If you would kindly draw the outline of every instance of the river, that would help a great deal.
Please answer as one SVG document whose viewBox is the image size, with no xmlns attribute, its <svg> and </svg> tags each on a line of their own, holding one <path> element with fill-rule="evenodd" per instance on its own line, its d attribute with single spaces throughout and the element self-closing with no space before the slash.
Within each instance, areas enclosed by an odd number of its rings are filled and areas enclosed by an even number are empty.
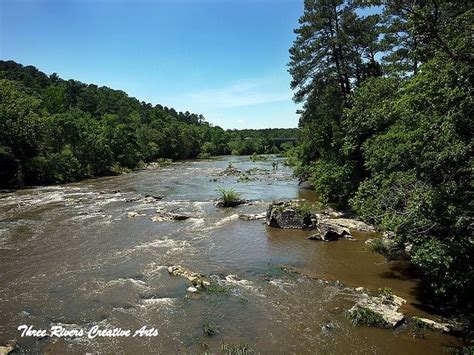
<svg viewBox="0 0 474 355">
<path fill-rule="evenodd" d="M 356 241 L 343 240 L 327 243 L 308 240 L 309 231 L 282 230 L 269 227 L 260 220 L 250 221 L 239 220 L 238 213 L 262 213 L 272 200 L 301 199 L 317 202 L 314 191 L 300 189 L 289 168 L 281 164 L 274 172 L 270 161 L 251 162 L 249 157 L 226 156 L 218 159 L 179 162 L 157 169 L 142 170 L 124 175 L 94 179 L 63 185 L 24 189 L 0 193 L 0 345 L 15 338 L 19 350 L 55 353 L 115 352 L 134 353 L 220 353 L 222 344 L 247 344 L 256 352 L 272 354 L 279 353 L 367 353 L 400 354 L 443 353 L 446 347 L 459 346 L 459 339 L 445 334 L 427 332 L 424 338 L 416 338 L 409 327 L 389 330 L 352 326 L 343 313 L 354 304 L 355 297 L 350 288 L 361 286 L 373 290 L 386 286 L 408 301 L 404 309 L 405 314 L 427 315 L 418 298 L 420 283 L 412 277 L 403 263 L 385 261 L 382 257 L 367 251 L 364 242 L 370 235 L 356 232 Z M 89 329 L 96 325 L 102 328 L 140 329 L 144 325 L 158 330 L 158 336 L 113 338 L 101 337 L 46 338 L 21 337 L 17 327 L 23 323 L 45 330 L 56 324 L 69 329 Z M 221 280 L 229 292 L 222 293 L 190 295 L 187 291 L 188 284 L 185 279 L 167 274 L 168 265 L 182 265 L 192 270 Z M 213 201 L 217 196 L 216 187 L 235 187 L 251 204 L 225 209 L 215 207 Z M 231 163 L 238 169 L 262 168 L 246 182 L 237 182 L 237 177 L 217 175 Z M 171 210 L 194 216 L 188 220 L 152 222 L 157 210 Z M 203 325 L 211 323 L 218 332 L 212 337 L 204 336 Z M 156 200 L 146 195 L 163 195 L 164 199 Z M 285 273 L 284 268 L 295 269 L 300 273 Z M 129 219 L 128 212 L 137 212 L 138 216 Z"/>
</svg>

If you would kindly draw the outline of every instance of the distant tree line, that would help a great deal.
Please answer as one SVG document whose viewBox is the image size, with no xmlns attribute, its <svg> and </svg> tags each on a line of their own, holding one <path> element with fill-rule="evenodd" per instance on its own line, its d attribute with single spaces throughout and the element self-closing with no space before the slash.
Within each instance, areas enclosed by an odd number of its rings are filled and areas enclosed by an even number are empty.
<svg viewBox="0 0 474 355">
<path fill-rule="evenodd" d="M 300 118 L 301 144 L 293 150 L 293 161 L 300 177 L 311 182 L 322 198 L 342 206 L 351 206 L 365 219 L 385 229 L 395 231 L 400 246 L 412 244 L 410 260 L 421 272 L 436 301 L 455 307 L 467 307 L 472 313 L 474 282 L 474 251 L 472 203 L 473 62 L 473 38 L 474 9 L 471 1 L 414 0 L 367 1 L 306 0 L 290 55 L 289 71 L 293 79 L 291 85 L 296 91 L 295 100 L 303 104 Z"/>
<path fill-rule="evenodd" d="M 282 148 L 282 143 L 274 139 L 278 137 L 296 137 L 297 129 L 248 130 L 244 131 L 226 130 L 210 125 L 202 115 L 186 112 L 178 112 L 172 108 L 146 103 L 128 96 L 125 92 L 95 85 L 88 85 L 75 80 L 64 80 L 53 74 L 49 76 L 32 66 L 26 66 L 10 61 L 0 61 L 0 187 L 56 183 L 78 180 L 89 177 L 117 173 L 162 158 L 181 159 L 229 154 L 276 153 Z"/>
</svg>

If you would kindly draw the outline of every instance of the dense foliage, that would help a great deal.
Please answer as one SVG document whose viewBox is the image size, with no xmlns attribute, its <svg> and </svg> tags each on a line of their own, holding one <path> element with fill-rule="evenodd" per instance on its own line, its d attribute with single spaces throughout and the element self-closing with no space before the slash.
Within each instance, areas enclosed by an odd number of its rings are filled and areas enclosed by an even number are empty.
<svg viewBox="0 0 474 355">
<path fill-rule="evenodd" d="M 458 306 L 473 307 L 471 292 L 474 288 L 474 241 L 472 237 L 472 111 L 473 107 L 472 28 L 474 12 L 471 2 L 463 2 L 405 0 L 362 2 L 335 0 L 306 0 L 304 13 L 296 30 L 297 37 L 291 49 L 290 72 L 293 78 L 292 86 L 296 91 L 295 100 L 304 104 L 300 119 L 301 143 L 294 151 L 293 161 L 301 178 L 310 180 L 323 199 L 344 206 L 350 205 L 365 219 L 386 229 L 395 231 L 399 245 L 413 244 L 410 260 L 421 270 L 436 300 Z"/>
<path fill-rule="evenodd" d="M 62 80 L 55 74 L 48 76 L 31 66 L 23 66 L 12 61 L 0 61 L 0 187 L 73 181 L 87 177 L 109 174 L 135 168 L 142 164 L 162 158 L 180 159 L 228 154 L 277 153 L 296 137 L 297 129 L 237 130 L 225 131 L 206 122 L 203 116 L 176 110 L 158 105 L 154 106 L 130 97 L 124 92 L 94 85 L 87 85 L 74 80 Z"/>
</svg>

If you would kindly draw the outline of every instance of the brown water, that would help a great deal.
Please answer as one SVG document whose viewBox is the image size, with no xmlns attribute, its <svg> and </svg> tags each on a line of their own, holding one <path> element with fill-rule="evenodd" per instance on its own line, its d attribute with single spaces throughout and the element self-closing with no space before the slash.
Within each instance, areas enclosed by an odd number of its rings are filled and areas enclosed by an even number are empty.
<svg viewBox="0 0 474 355">
<path fill-rule="evenodd" d="M 112 352 L 137 353 L 221 353 L 221 343 L 246 343 L 258 353 L 360 353 L 401 354 L 442 353 L 445 347 L 459 346 L 458 338 L 430 332 L 423 338 L 414 338 L 411 328 L 405 326 L 395 331 L 352 326 L 344 316 L 344 311 L 351 307 L 356 298 L 349 287 L 363 286 L 373 290 L 388 286 L 398 295 L 409 300 L 404 310 L 408 314 L 426 315 L 418 301 L 419 282 L 407 277 L 406 267 L 366 251 L 364 241 L 370 235 L 358 233 L 356 241 L 318 242 L 305 239 L 311 232 L 269 228 L 260 221 L 242 221 L 237 218 L 238 213 L 261 213 L 273 199 L 304 199 L 316 201 L 315 192 L 299 189 L 289 169 L 281 165 L 276 172 L 271 171 L 271 162 L 250 162 L 249 157 L 224 157 L 215 161 L 193 161 L 176 163 L 157 170 L 144 170 L 125 175 L 96 179 L 60 186 L 35 188 L 0 194 L 0 345 L 15 338 L 20 350 L 56 353 Z M 137 329 L 145 325 L 158 329 L 159 336 L 140 338 L 45 338 L 21 337 L 17 327 L 21 323 L 44 329 L 56 325 L 87 330 L 96 325 L 105 328 Z M 187 297 L 185 280 L 168 275 L 166 266 L 179 264 L 213 277 L 232 289 L 229 295 L 216 294 Z M 254 203 L 231 209 L 218 209 L 212 204 L 218 186 L 231 186 Z M 222 177 L 213 182 L 214 175 L 225 168 L 231 160 L 237 168 L 244 170 L 256 167 L 270 170 L 257 180 L 239 184 L 236 177 Z M 185 221 L 152 222 L 151 218 L 159 208 L 191 214 L 196 217 Z M 201 326 L 209 321 L 218 326 L 220 332 L 212 338 L 205 337 Z M 148 194 L 165 195 L 162 201 L 128 201 Z M 138 212 L 144 216 L 127 218 L 128 211 Z M 282 265 L 302 273 L 284 273 Z M 343 286 L 322 281 L 317 278 L 341 282 Z"/>
</svg>

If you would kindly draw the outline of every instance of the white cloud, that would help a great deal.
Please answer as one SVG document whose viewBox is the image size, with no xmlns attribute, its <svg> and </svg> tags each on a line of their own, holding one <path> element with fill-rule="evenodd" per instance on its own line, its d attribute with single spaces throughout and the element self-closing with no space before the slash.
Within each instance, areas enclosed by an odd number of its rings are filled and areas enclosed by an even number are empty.
<svg viewBox="0 0 474 355">
<path fill-rule="evenodd" d="M 260 80 L 237 83 L 227 87 L 215 89 L 208 89 L 189 94 L 190 102 L 195 106 L 206 108 L 223 108 L 247 106 L 273 102 L 291 100 L 291 94 L 290 90 L 277 90 L 271 87 L 271 82 Z"/>
<path fill-rule="evenodd" d="M 284 101 L 291 102 L 292 93 L 287 85 L 286 80 L 283 84 L 280 80 L 269 78 L 259 78 L 251 80 L 240 81 L 224 87 L 218 87 L 208 88 L 192 92 L 184 93 L 178 97 L 169 98 L 161 101 L 170 103 L 180 107 L 184 104 L 196 111 L 205 111 L 209 109 L 222 109 L 236 107 L 243 107 L 275 102 Z"/>
<path fill-rule="evenodd" d="M 278 127 L 297 127 L 298 118 L 295 112 L 298 107 L 292 100 L 292 93 L 289 87 L 289 79 L 285 76 L 274 76 L 257 78 L 232 82 L 228 85 L 198 88 L 193 91 L 183 92 L 154 100 L 150 102 L 158 102 L 165 106 L 172 107 L 179 111 L 187 111 L 203 114 L 208 122 L 226 128 L 255 128 Z"/>
</svg>

